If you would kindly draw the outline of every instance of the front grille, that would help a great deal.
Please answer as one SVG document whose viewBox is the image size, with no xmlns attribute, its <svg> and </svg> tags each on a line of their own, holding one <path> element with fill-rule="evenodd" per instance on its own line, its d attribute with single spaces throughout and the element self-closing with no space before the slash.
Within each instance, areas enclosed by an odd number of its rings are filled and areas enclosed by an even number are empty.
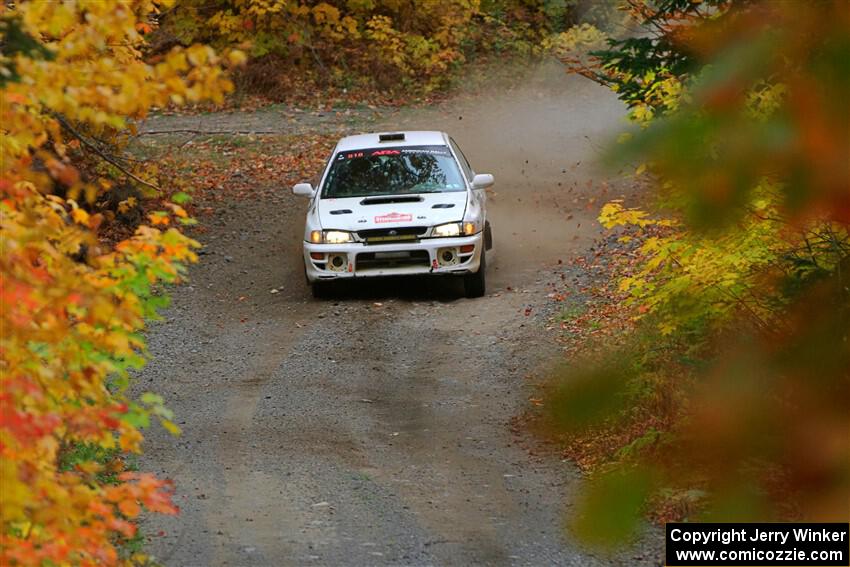
<svg viewBox="0 0 850 567">
<path fill-rule="evenodd" d="M 430 261 L 429 253 L 425 250 L 410 250 L 412 251 L 390 252 L 377 252 L 361 253 L 356 256 L 356 265 L 355 270 L 360 271 L 389 269 L 407 267 L 430 267 Z"/>
<path fill-rule="evenodd" d="M 386 228 L 362 230 L 357 233 L 359 237 L 369 243 L 386 243 L 396 241 L 406 241 L 415 240 L 426 234 L 428 227 L 400 227 L 396 228 Z"/>
</svg>

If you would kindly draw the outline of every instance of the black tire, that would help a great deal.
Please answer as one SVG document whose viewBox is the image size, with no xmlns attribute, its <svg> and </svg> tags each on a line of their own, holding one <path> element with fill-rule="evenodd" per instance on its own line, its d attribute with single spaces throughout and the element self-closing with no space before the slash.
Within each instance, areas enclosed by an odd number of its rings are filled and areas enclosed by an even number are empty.
<svg viewBox="0 0 850 567">
<path fill-rule="evenodd" d="M 311 284 L 312 295 L 316 299 L 327 299 L 333 296 L 333 292 L 332 282 L 322 281 L 316 281 Z"/>
<path fill-rule="evenodd" d="M 478 272 L 464 275 L 464 287 L 465 297 L 470 298 L 478 298 L 484 296 L 486 291 L 486 258 L 485 251 L 482 249 L 481 256 L 481 260 Z"/>
</svg>

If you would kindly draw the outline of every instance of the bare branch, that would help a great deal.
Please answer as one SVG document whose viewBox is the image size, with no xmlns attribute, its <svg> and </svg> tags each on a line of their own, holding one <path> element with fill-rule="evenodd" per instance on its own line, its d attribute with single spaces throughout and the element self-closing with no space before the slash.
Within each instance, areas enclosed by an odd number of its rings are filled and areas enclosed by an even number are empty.
<svg viewBox="0 0 850 567">
<path fill-rule="evenodd" d="M 201 135 L 209 134 L 211 135 L 224 134 L 255 134 L 259 135 L 276 134 L 280 133 L 280 132 L 269 130 L 262 130 L 258 131 L 254 130 L 214 130 L 192 129 L 174 129 L 170 130 L 154 130 L 140 131 L 135 136 L 155 135 L 185 133 Z"/>
<path fill-rule="evenodd" d="M 161 192 L 162 190 L 160 187 L 139 177 L 127 169 L 114 157 L 107 154 L 94 143 L 86 138 L 83 134 L 76 130 L 64 117 L 57 113 L 50 113 L 67 132 L 77 139 L 84 145 L 105 161 L 109 163 L 115 167 L 126 176 L 137 182 Z"/>
</svg>

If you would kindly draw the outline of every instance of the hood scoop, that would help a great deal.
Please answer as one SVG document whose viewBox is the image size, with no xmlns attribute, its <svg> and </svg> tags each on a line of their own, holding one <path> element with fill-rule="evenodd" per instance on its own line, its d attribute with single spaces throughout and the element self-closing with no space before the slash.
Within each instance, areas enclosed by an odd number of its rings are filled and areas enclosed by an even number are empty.
<svg viewBox="0 0 850 567">
<path fill-rule="evenodd" d="M 439 203 L 432 206 L 433 209 L 447 209 L 455 207 L 455 203 Z"/>
<path fill-rule="evenodd" d="M 338 209 L 340 210 L 335 210 L 330 211 L 328 212 L 332 215 L 336 215 L 351 214 L 353 210 L 347 209 Z"/>
<path fill-rule="evenodd" d="M 363 199 L 360 203 L 362 205 L 375 205 L 397 203 L 406 203 L 421 202 L 423 199 L 419 196 L 387 196 L 385 197 L 368 197 Z"/>
</svg>

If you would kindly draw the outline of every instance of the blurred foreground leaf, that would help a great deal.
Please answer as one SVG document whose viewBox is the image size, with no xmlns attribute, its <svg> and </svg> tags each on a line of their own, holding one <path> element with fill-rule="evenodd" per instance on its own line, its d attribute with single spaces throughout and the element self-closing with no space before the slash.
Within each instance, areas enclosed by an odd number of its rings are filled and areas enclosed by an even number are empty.
<svg viewBox="0 0 850 567">
<path fill-rule="evenodd" d="M 633 536 L 641 520 L 644 503 L 652 487 L 652 478 L 646 470 L 635 468 L 617 469 L 603 473 L 589 481 L 588 487 L 584 489 L 576 510 L 576 519 L 570 527 L 578 539 L 586 544 L 602 548 L 614 548 Z"/>
</svg>

